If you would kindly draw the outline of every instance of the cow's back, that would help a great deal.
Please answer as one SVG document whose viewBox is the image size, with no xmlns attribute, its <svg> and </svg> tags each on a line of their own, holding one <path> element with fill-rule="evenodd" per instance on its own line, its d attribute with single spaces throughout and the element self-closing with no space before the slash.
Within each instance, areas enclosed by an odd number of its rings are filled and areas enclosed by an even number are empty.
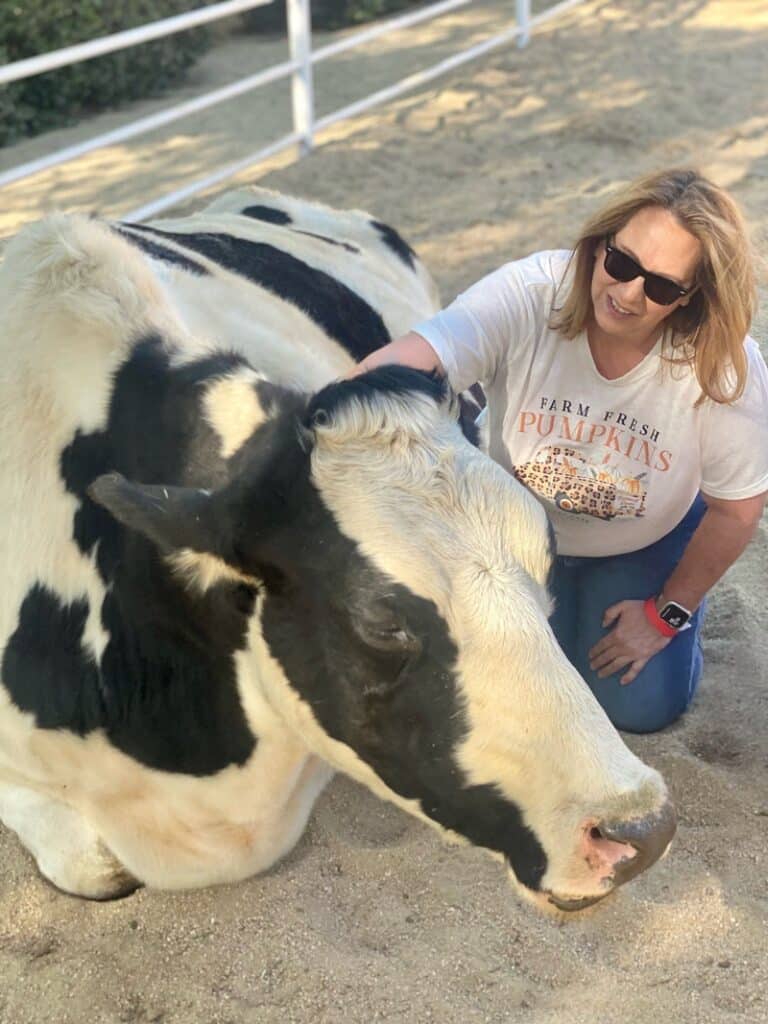
<svg viewBox="0 0 768 1024">
<path fill-rule="evenodd" d="M 176 311 L 193 336 L 245 354 L 250 364 L 275 382 L 313 390 L 438 309 L 438 292 L 425 267 L 395 230 L 360 211 L 339 211 L 262 189 L 250 189 L 227 193 L 192 218 L 155 221 L 143 227 L 124 226 L 124 237 L 148 250 L 161 245 L 165 251 L 164 282 Z M 181 258 L 181 271 L 171 260 Z"/>
</svg>

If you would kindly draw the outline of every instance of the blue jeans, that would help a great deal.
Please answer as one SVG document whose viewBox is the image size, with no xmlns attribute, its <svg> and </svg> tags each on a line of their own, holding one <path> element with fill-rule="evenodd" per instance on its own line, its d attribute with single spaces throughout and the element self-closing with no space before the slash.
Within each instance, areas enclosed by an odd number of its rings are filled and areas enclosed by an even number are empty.
<svg viewBox="0 0 768 1024">
<path fill-rule="evenodd" d="M 607 557 L 583 557 L 557 556 L 551 585 L 557 608 L 549 622 L 566 656 L 583 677 L 615 726 L 628 732 L 645 733 L 658 731 L 677 719 L 689 706 L 700 678 L 703 663 L 700 636 L 705 607 L 703 602 L 691 618 L 692 628 L 679 632 L 664 649 L 653 657 L 632 683 L 622 686 L 618 680 L 626 669 L 602 680 L 590 669 L 588 651 L 614 626 L 603 628 L 602 619 L 605 609 L 621 600 L 642 599 L 658 593 L 680 558 L 707 507 L 699 495 L 688 513 L 675 529 L 655 543 L 635 552 Z"/>
</svg>

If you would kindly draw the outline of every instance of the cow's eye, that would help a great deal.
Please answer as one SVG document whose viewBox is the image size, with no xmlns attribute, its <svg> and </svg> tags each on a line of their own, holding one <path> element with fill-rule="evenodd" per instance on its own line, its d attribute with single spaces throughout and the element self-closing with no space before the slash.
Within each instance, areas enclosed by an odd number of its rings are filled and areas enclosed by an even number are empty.
<svg viewBox="0 0 768 1024">
<path fill-rule="evenodd" d="M 397 627 L 374 629 L 370 631 L 372 635 L 382 643 L 387 645 L 404 646 L 409 645 L 413 638 L 404 628 Z"/>
<path fill-rule="evenodd" d="M 387 614 L 369 614 L 360 617 L 356 623 L 359 634 L 366 644 L 377 649 L 387 651 L 405 650 L 409 651 L 418 646 L 418 641 L 408 629 L 400 617 Z"/>
</svg>

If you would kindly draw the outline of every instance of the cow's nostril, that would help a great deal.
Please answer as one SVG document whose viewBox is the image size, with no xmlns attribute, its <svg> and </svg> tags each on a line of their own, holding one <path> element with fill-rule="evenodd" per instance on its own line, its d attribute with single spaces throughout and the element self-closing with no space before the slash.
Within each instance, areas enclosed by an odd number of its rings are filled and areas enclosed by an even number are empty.
<svg viewBox="0 0 768 1024">
<path fill-rule="evenodd" d="M 587 829 L 587 835 L 590 842 L 603 849 L 623 847 L 624 849 L 623 856 L 631 855 L 637 851 L 637 846 L 630 838 L 626 839 L 620 835 L 618 831 L 608 826 L 604 826 L 599 824 L 595 824 Z"/>
<path fill-rule="evenodd" d="M 637 855 L 637 850 L 633 845 L 613 838 L 609 830 L 605 828 L 603 823 L 592 822 L 585 823 L 582 848 L 587 864 L 601 879 L 614 878 L 619 865 L 623 865 L 635 859 Z"/>
<path fill-rule="evenodd" d="M 637 854 L 632 859 L 623 864 L 618 864 L 616 870 L 616 884 L 622 884 L 650 866 L 664 853 L 674 834 L 676 826 L 675 814 L 671 803 L 667 802 L 659 811 L 640 819 L 615 823 L 601 822 L 598 830 L 604 839 L 633 847 Z"/>
</svg>

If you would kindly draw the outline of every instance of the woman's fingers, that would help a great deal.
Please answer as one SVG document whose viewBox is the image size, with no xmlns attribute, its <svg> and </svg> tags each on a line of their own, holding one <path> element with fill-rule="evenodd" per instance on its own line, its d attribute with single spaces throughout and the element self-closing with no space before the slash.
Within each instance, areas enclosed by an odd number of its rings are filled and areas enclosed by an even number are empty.
<svg viewBox="0 0 768 1024">
<path fill-rule="evenodd" d="M 617 655 L 602 665 L 597 672 L 599 678 L 606 678 L 614 674 L 633 662 L 632 656 L 626 655 Z"/>
<path fill-rule="evenodd" d="M 646 658 L 644 659 L 639 659 L 633 662 L 629 671 L 620 677 L 620 685 L 627 685 L 631 683 L 643 669 L 650 659 Z"/>
</svg>

